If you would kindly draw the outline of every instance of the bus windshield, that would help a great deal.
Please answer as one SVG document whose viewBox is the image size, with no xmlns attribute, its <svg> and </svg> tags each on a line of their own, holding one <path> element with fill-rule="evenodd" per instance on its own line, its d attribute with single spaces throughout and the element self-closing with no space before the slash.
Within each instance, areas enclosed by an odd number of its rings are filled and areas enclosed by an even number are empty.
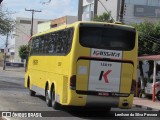
<svg viewBox="0 0 160 120">
<path fill-rule="evenodd" d="M 118 50 L 124 50 L 128 51 L 133 49 L 135 45 L 135 37 L 136 33 L 134 29 L 130 28 L 126 28 L 114 26 L 115 27 L 102 26 L 104 27 L 98 26 L 80 26 L 80 35 L 79 41 L 80 39 L 80 44 L 85 47 L 101 49 Z"/>
</svg>

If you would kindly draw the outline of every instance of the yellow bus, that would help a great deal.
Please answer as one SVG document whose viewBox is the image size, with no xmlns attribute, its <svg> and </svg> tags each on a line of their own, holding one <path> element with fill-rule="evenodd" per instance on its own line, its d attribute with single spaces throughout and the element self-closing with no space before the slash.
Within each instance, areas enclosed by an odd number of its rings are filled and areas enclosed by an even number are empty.
<svg viewBox="0 0 160 120">
<path fill-rule="evenodd" d="M 124 108 L 128 109 L 132 107 L 135 86 L 137 63 L 138 36 L 136 31 L 133 27 L 120 24 L 113 23 L 91 22 L 77 22 L 70 25 L 60 26 L 62 27 L 53 28 L 45 32 L 34 35 L 29 42 L 29 52 L 27 65 L 25 77 L 25 86 L 29 89 L 31 97 L 37 93 L 42 95 L 46 97 L 46 101 L 47 105 L 57 109 L 62 105 L 67 106 L 76 106 L 87 107 L 91 106 L 100 107 L 104 107 L 109 111 L 111 107 Z"/>
</svg>

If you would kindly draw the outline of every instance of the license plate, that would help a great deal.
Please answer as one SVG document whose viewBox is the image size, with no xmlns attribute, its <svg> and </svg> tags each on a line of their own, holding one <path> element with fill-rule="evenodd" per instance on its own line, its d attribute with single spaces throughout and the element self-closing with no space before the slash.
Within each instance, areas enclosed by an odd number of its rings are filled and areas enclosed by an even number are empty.
<svg viewBox="0 0 160 120">
<path fill-rule="evenodd" d="M 101 92 L 99 92 L 98 95 L 101 96 L 109 96 L 109 93 Z"/>
</svg>

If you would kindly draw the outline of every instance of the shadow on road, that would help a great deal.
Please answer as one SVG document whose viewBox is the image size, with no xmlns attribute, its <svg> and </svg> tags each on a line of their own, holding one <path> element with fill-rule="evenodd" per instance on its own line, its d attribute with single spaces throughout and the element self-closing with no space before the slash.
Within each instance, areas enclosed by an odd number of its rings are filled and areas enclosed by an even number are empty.
<svg viewBox="0 0 160 120">
<path fill-rule="evenodd" d="M 81 107 L 65 106 L 61 106 L 59 110 L 57 111 L 55 111 L 53 108 L 53 113 L 51 114 L 55 114 L 56 113 L 56 117 L 76 117 L 81 118 L 94 119 L 98 119 L 96 118 L 100 119 L 113 118 L 114 114 L 112 111 L 110 112 L 107 111 L 107 109 L 105 109 L 101 107 L 102 108 L 98 107 L 99 108 L 95 107 Z M 40 95 L 36 95 L 35 97 L 37 97 L 44 101 L 45 101 L 45 97 Z"/>
<path fill-rule="evenodd" d="M 10 90 L 17 89 L 15 90 L 23 89 L 21 90 L 25 89 L 24 86 L 19 84 L 20 83 L 16 83 L 9 81 L 0 81 L 0 90 L 7 90 L 5 89 Z"/>
<path fill-rule="evenodd" d="M 90 108 L 92 107 L 85 108 L 81 107 L 62 107 L 62 108 L 61 110 L 65 111 L 72 115 L 72 116 L 84 118 L 96 119 L 99 118 L 109 118 L 107 117 L 111 118 L 114 114 L 112 112 L 108 112 L 107 109 L 94 107 Z"/>
</svg>

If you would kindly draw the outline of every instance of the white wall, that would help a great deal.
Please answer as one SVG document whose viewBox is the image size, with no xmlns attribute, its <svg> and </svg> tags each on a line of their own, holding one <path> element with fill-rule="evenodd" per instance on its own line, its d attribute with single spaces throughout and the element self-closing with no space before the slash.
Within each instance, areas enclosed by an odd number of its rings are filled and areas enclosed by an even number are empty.
<svg viewBox="0 0 160 120">
<path fill-rule="evenodd" d="M 31 21 L 31 19 L 29 18 L 23 18 L 17 17 L 16 20 L 16 28 L 14 34 L 15 32 L 15 49 L 14 62 L 21 62 L 21 60 L 18 54 L 19 47 L 22 45 L 24 45 L 28 44 L 28 42 L 30 38 L 31 24 L 28 24 L 20 23 L 20 20 L 26 20 Z M 36 34 L 38 30 L 37 27 L 38 29 L 38 21 L 45 21 L 47 20 L 38 19 L 34 19 L 33 24 L 33 34 Z"/>
<path fill-rule="evenodd" d="M 91 2 L 87 2 L 87 1 L 87 0 L 84 0 L 83 1 L 83 6 L 90 5 L 88 4 L 94 3 L 94 0 L 88 0 L 88 1 L 91 1 Z"/>
<path fill-rule="evenodd" d="M 158 18 L 150 17 L 138 17 L 134 16 L 134 4 L 127 4 L 126 7 L 126 11 L 124 17 L 124 22 L 128 24 L 136 23 L 140 23 L 144 21 L 145 20 L 154 22 L 158 22 L 160 20 Z"/>
<path fill-rule="evenodd" d="M 67 22 L 66 20 L 67 24 L 71 24 L 79 20 L 78 19 L 76 16 L 67 16 Z"/>
<path fill-rule="evenodd" d="M 117 20 L 117 12 L 118 0 L 106 0 L 108 1 L 104 0 L 100 0 L 98 1 L 97 10 L 97 15 L 102 15 L 103 13 L 109 11 L 107 12 L 111 11 L 111 14 L 114 19 Z M 90 9 L 91 6 L 89 5 L 92 4 L 92 6 L 91 10 L 93 11 L 94 8 L 93 7 L 94 0 L 89 0 L 93 2 L 88 3 L 87 0 L 83 0 L 83 7 L 88 5 L 88 9 L 86 10 L 89 10 L 84 12 L 86 13 L 83 13 L 82 18 L 82 20 L 90 21 L 91 20 L 90 17 L 94 16 L 92 14 L 94 13 L 90 13 L 89 9 Z M 107 11 L 105 9 L 106 7 Z"/>
<path fill-rule="evenodd" d="M 46 31 L 50 29 L 51 28 L 50 24 L 51 26 L 51 21 L 49 21 L 47 22 L 38 24 L 38 33 Z"/>
</svg>

